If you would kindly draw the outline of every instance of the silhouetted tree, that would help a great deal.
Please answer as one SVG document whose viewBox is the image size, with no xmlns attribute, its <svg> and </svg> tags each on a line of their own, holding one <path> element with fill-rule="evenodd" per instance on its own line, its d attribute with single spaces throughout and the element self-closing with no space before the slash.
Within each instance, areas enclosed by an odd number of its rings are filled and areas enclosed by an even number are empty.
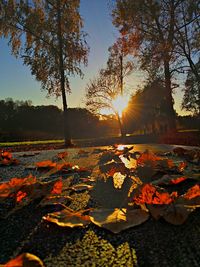
<svg viewBox="0 0 200 267">
<path fill-rule="evenodd" d="M 144 0 L 117 0 L 116 5 L 113 10 L 113 22 L 125 36 L 127 41 L 127 47 L 130 47 L 130 54 L 134 51 L 137 52 L 140 59 L 141 67 L 146 70 L 150 64 L 163 69 L 165 84 L 165 98 L 168 108 L 169 119 L 168 123 L 171 129 L 175 128 L 175 113 L 173 107 L 172 89 L 173 89 L 171 78 L 175 67 L 177 70 L 177 63 L 181 64 L 180 55 L 176 50 L 177 46 L 177 39 L 181 31 L 184 27 L 184 22 L 188 25 L 193 22 L 194 18 L 189 19 L 185 22 L 183 19 L 182 7 L 183 3 L 187 3 L 188 12 L 194 1 L 198 3 L 200 1 L 176 0 L 157 1 L 155 0 L 148 1 Z"/>
<path fill-rule="evenodd" d="M 162 132 L 167 131 L 167 126 L 168 108 L 166 104 L 165 97 L 165 90 L 164 83 L 159 77 L 154 80 L 150 80 L 145 84 L 144 88 L 139 90 L 132 96 L 126 111 L 126 115 L 127 119 L 126 118 L 127 129 L 131 132 L 135 131 L 142 130 L 144 134 L 150 133 L 157 134 Z"/>
<path fill-rule="evenodd" d="M 191 69 L 188 73 L 187 78 L 185 84 L 185 90 L 182 104 L 182 108 L 188 111 L 190 111 L 194 113 L 195 114 L 200 116 L 200 81 Z M 200 60 L 195 66 L 199 76 L 200 78 Z"/>
<path fill-rule="evenodd" d="M 109 48 L 109 57 L 107 62 L 107 66 L 105 69 L 101 69 L 98 74 L 96 78 L 89 82 L 86 88 L 86 105 L 91 111 L 95 113 L 99 113 L 103 109 L 109 109 L 113 111 L 116 116 L 118 121 L 121 134 L 122 137 L 126 135 L 122 124 L 122 120 L 121 115 L 118 111 L 113 104 L 113 100 L 119 96 L 123 96 L 123 84 L 124 78 L 132 72 L 133 68 L 133 62 L 125 59 L 126 55 L 126 49 L 124 45 L 123 39 L 119 39 L 114 45 Z"/>
<path fill-rule="evenodd" d="M 64 115 L 64 127 L 65 145 L 71 145 L 71 139 L 69 127 L 67 109 L 66 91 L 70 92 L 69 75 L 77 74 L 82 76 L 82 71 L 80 67 L 81 63 L 87 64 L 87 56 L 88 48 L 85 39 L 85 35 L 81 29 L 83 26 L 83 22 L 79 12 L 79 8 L 80 0 L 34 0 L 30 1 L 22 0 L 0 0 L 0 36 L 7 38 L 8 42 L 12 49 L 12 54 L 19 56 L 23 59 L 24 64 L 30 67 L 31 72 L 42 85 L 42 88 L 47 90 L 50 95 L 62 96 Z"/>
</svg>

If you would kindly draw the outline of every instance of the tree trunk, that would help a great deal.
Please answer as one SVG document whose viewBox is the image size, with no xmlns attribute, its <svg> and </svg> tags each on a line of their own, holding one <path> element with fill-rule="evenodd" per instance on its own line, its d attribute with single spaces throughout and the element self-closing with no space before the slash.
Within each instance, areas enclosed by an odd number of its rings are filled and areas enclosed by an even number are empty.
<svg viewBox="0 0 200 267">
<path fill-rule="evenodd" d="M 66 97 L 65 82 L 64 66 L 63 57 L 63 43 L 61 25 L 61 11 L 60 0 L 58 0 L 57 3 L 57 13 L 58 33 L 59 51 L 59 63 L 60 79 L 60 83 L 62 96 L 63 108 L 63 118 L 64 134 L 64 138 L 65 146 L 67 147 L 72 145 L 71 138 L 69 123 L 68 116 L 68 110 Z"/>
<path fill-rule="evenodd" d="M 117 118 L 119 125 L 120 132 L 121 134 L 121 138 L 124 138 L 125 136 L 125 134 L 121 119 L 118 113 L 116 113 Z"/>
<path fill-rule="evenodd" d="M 173 106 L 174 103 L 172 95 L 171 80 L 171 76 L 169 64 L 169 61 L 165 60 L 164 63 L 164 67 L 165 81 L 166 99 L 166 107 L 168 119 L 167 118 L 168 124 L 168 130 L 171 131 L 176 131 L 176 127 L 175 112 Z"/>
</svg>

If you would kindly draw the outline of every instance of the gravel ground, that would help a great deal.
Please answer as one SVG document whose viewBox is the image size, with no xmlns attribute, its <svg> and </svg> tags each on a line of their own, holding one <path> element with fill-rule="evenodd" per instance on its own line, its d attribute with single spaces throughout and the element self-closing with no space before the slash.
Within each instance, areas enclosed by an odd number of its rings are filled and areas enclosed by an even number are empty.
<svg viewBox="0 0 200 267">
<path fill-rule="evenodd" d="M 169 224 L 163 220 L 156 221 L 151 218 L 142 225 L 126 230 L 118 234 L 113 234 L 106 230 L 98 228 L 94 225 L 90 225 L 85 228 L 75 228 L 73 229 L 57 227 L 53 224 L 42 221 L 42 216 L 51 211 L 48 207 L 38 208 L 38 200 L 12 214 L 5 219 L 0 219 L 0 263 L 3 263 L 23 252 L 33 253 L 42 259 L 46 267 L 86 266 L 122 266 L 127 267 L 132 266 L 147 267 L 152 266 L 181 267 L 200 266 L 200 210 L 195 211 L 190 215 L 188 220 L 182 226 L 174 226 Z M 14 153 L 14 157 L 19 159 L 21 163 L 19 166 L 0 168 L 0 176 L 4 180 L 13 177 L 23 177 L 27 175 L 24 167 L 38 161 L 54 158 L 59 151 L 40 151 L 40 153 L 31 157 L 20 157 L 23 153 Z M 74 201 L 68 206 L 76 210 L 84 209 L 91 205 L 90 198 L 87 192 L 73 194 Z M 90 157 L 76 158 L 77 149 L 68 149 L 70 161 L 77 163 L 82 166 L 87 166 L 95 163 L 97 158 L 97 154 L 91 154 Z M 164 145 L 163 146 L 157 145 L 135 145 L 136 150 L 143 150 L 147 148 L 153 148 L 153 150 L 168 151 L 172 149 L 172 146 Z M 91 152 L 94 148 L 84 149 Z"/>
</svg>

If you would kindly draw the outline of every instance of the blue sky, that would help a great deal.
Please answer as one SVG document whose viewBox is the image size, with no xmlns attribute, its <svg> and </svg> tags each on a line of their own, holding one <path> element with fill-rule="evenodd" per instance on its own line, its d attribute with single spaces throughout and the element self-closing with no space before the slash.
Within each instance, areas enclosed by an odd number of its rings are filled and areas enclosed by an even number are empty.
<svg viewBox="0 0 200 267">
<path fill-rule="evenodd" d="M 84 21 L 84 29 L 88 34 L 87 42 L 88 42 L 90 48 L 90 52 L 88 60 L 88 66 L 83 68 L 84 78 L 82 79 L 76 76 L 70 79 L 72 93 L 68 97 L 68 101 L 69 107 L 80 107 L 85 106 L 83 102 L 86 84 L 93 78 L 100 68 L 104 67 L 106 63 L 108 54 L 107 50 L 110 45 L 111 47 L 117 36 L 117 31 L 113 26 L 111 20 L 109 6 L 109 0 L 81 0 L 81 6 L 80 11 Z M 40 90 L 40 85 L 31 74 L 28 67 L 24 66 L 21 60 L 12 56 L 9 48 L 5 40 L 0 39 L 0 99 L 4 99 L 11 96 L 15 100 L 31 100 L 34 105 L 41 105 L 54 104 L 60 107 L 62 102 L 60 98 L 56 100 L 54 97 L 46 98 L 46 92 Z M 131 76 L 126 86 L 133 89 L 130 90 L 136 90 L 138 84 L 140 84 L 141 74 L 137 73 Z M 179 89 L 179 92 L 175 94 L 175 108 L 180 114 L 180 106 L 182 95 Z"/>
</svg>

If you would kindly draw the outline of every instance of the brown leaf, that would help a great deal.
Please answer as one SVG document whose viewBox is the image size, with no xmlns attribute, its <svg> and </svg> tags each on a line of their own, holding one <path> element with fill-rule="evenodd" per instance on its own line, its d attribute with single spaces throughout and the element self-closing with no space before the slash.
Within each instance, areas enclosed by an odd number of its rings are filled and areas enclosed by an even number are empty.
<svg viewBox="0 0 200 267">
<path fill-rule="evenodd" d="M 42 218 L 46 221 L 57 224 L 58 226 L 65 227 L 72 227 L 70 228 L 77 227 L 82 227 L 88 225 L 90 222 L 90 217 L 87 215 L 83 215 L 84 211 L 82 212 L 77 212 L 72 210 L 68 208 L 66 208 L 61 211 L 48 214 Z"/>
<path fill-rule="evenodd" d="M 44 207 L 42 206 L 56 205 L 60 204 L 62 205 L 66 205 L 67 202 L 72 200 L 72 198 L 68 196 L 55 196 L 49 195 L 51 196 L 48 196 L 42 199 L 41 203 L 40 201 L 40 206 L 41 206 Z"/>
<path fill-rule="evenodd" d="M 94 187 L 92 185 L 84 184 L 78 184 L 73 186 L 70 188 L 76 192 L 78 192 L 86 190 L 90 190 Z"/>
<path fill-rule="evenodd" d="M 102 179 L 98 179 L 94 186 L 92 191 L 90 193 L 94 201 L 96 201 L 98 205 L 104 208 L 116 208 L 127 207 L 128 203 L 128 197 L 129 191 L 133 183 L 133 181 L 131 178 L 127 177 L 124 179 L 124 183 L 122 185 L 120 189 L 119 188 L 115 188 L 114 185 L 113 178 L 109 176 L 106 180 Z"/>
<path fill-rule="evenodd" d="M 42 261 L 36 256 L 32 254 L 28 253 L 24 253 L 11 260 L 4 265 L 2 266 L 7 267 L 44 267 L 44 265 Z"/>
<path fill-rule="evenodd" d="M 90 212 L 90 218 L 92 222 L 98 226 L 106 229 L 114 233 L 118 233 L 124 230 L 141 224 L 146 221 L 149 217 L 149 216 L 148 212 L 144 211 L 145 210 L 137 209 L 129 210 L 125 208 L 119 209 L 120 208 L 117 208 L 113 209 L 98 209 Z"/>
<path fill-rule="evenodd" d="M 183 205 L 175 204 L 170 204 L 165 211 L 164 215 L 163 213 L 163 218 L 168 222 L 175 225 L 180 225 L 184 223 L 188 217 L 190 213 L 195 209 L 188 207 L 187 207 Z"/>
</svg>

